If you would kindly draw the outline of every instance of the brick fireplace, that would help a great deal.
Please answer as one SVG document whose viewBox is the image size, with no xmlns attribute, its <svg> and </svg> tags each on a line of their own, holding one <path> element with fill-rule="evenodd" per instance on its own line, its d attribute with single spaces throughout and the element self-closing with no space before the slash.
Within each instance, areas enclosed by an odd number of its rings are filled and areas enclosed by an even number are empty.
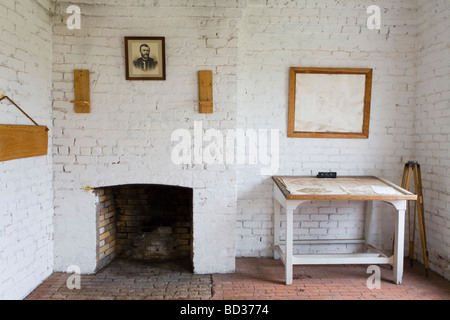
<svg viewBox="0 0 450 320">
<path fill-rule="evenodd" d="M 99 210 L 100 197 L 112 198 L 117 186 L 143 184 L 188 187 L 192 193 L 191 226 L 187 232 L 193 233 L 187 245 L 179 239 L 170 239 L 177 247 L 190 248 L 176 254 L 185 254 L 190 250 L 194 274 L 235 272 L 237 211 L 237 173 L 235 164 L 209 160 L 215 155 L 210 153 L 219 139 L 206 133 L 214 132 L 226 136 L 228 130 L 236 130 L 237 108 L 238 27 L 241 11 L 240 4 L 227 7 L 196 6 L 187 8 L 183 3 L 139 7 L 123 4 L 111 6 L 105 3 L 105 11 L 88 4 L 81 5 L 84 24 L 80 30 L 68 30 L 63 20 L 67 20 L 67 4 L 58 2 L 53 20 L 54 26 L 53 49 L 52 114 L 53 131 L 52 139 L 53 155 L 52 159 L 54 198 L 54 270 L 65 272 L 69 266 L 77 265 L 83 274 L 92 274 L 115 257 L 126 254 L 132 257 L 138 247 L 152 248 L 152 233 L 157 231 L 167 237 L 186 227 L 152 224 L 158 228 L 149 229 L 134 238 L 128 249 L 122 249 L 118 202 Z M 130 81 L 125 78 L 124 36 L 143 34 L 150 29 L 155 36 L 164 36 L 166 40 L 167 79 L 163 81 Z M 85 114 L 75 113 L 71 101 L 75 95 L 72 76 L 75 69 L 89 69 L 91 77 L 90 91 L 92 112 Z M 214 112 L 210 114 L 198 113 L 198 70 L 212 70 L 214 77 Z M 191 154 L 192 163 L 181 163 L 175 160 L 179 145 L 192 145 L 192 150 L 182 150 L 181 155 Z M 214 24 L 214 28 L 207 27 L 197 28 L 198 18 L 190 16 L 199 12 L 208 11 L 204 19 Z M 177 25 L 164 18 L 149 19 L 148 16 L 165 17 L 165 12 L 172 12 L 177 18 Z M 171 250 L 161 248 L 152 250 L 162 259 L 172 255 Z M 132 24 L 121 13 L 128 9 L 136 18 Z M 192 38 L 185 36 L 187 28 L 199 29 Z M 189 135 L 192 139 L 177 135 L 181 131 Z M 94 25 L 101 27 L 108 35 L 103 34 Z M 148 12 L 141 17 L 143 8 Z M 94 29 L 100 32 L 94 36 Z"/>
<path fill-rule="evenodd" d="M 124 258 L 155 261 L 182 260 L 192 265 L 192 232 L 193 210 L 193 190 L 190 188 L 174 186 L 147 184 L 131 184 L 97 188 L 93 191 L 97 195 L 96 220 L 97 238 L 96 251 L 96 270 L 103 268 L 115 258 Z"/>
</svg>

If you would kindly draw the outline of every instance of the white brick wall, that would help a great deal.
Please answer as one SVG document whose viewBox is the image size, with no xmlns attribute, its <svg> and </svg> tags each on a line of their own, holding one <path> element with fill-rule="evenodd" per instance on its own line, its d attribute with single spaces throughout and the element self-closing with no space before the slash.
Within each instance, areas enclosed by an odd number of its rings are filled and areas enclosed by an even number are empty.
<svg viewBox="0 0 450 320">
<path fill-rule="evenodd" d="M 4 92 L 38 123 L 50 128 L 49 149 L 48 155 L 44 156 L 0 162 L 0 299 L 22 299 L 53 271 L 53 205 L 51 141 L 52 127 L 51 104 L 50 100 L 51 92 L 51 23 L 48 10 L 53 6 L 50 1 L 23 0 L 19 1 L 8 0 L 0 2 L 0 28 L 2 36 L 0 40 L 0 92 Z M 0 102 L 0 124 L 32 124 L 22 113 L 6 100 Z"/>
<path fill-rule="evenodd" d="M 237 125 L 244 128 L 279 128 L 282 132 L 280 140 L 280 169 L 278 174 L 313 175 L 320 171 L 336 171 L 342 175 L 378 175 L 400 185 L 403 166 L 406 161 L 417 158 L 422 164 L 431 268 L 448 278 L 449 270 L 449 160 L 449 48 L 448 1 L 419 1 L 418 9 L 413 1 L 377 2 L 381 9 L 381 31 L 366 29 L 367 8 L 372 2 L 325 2 L 295 1 L 289 3 L 289 8 L 280 1 L 251 1 L 244 14 L 239 37 L 238 94 Z M 288 72 L 289 66 L 358 67 L 370 67 L 374 69 L 370 132 L 369 140 L 287 139 L 286 135 Z M 258 169 L 248 166 L 237 166 L 238 193 L 237 256 L 271 256 L 272 234 L 271 178 L 262 176 L 256 177 Z M 337 238 L 348 235 L 360 237 L 363 230 L 362 207 L 357 203 L 342 204 L 323 202 L 297 209 L 295 237 Z M 389 251 L 392 244 L 392 210 L 388 205 L 378 204 L 373 241 L 379 247 Z M 416 258 L 421 256 L 421 246 L 416 236 Z M 297 250 L 318 251 L 325 249 L 314 246 Z M 336 247 L 328 249 L 353 251 L 354 247 L 343 248 Z M 343 215 L 334 215 L 336 207 Z"/>
<path fill-rule="evenodd" d="M 179 185 L 194 188 L 194 268 L 197 273 L 234 271 L 236 194 L 235 171 L 234 166 L 216 165 L 175 165 L 171 160 L 172 143 L 171 134 L 176 129 L 188 129 L 193 135 L 194 121 L 201 121 L 204 130 L 214 128 L 222 131 L 235 128 L 236 106 L 237 27 L 242 11 L 234 0 L 216 6 L 210 1 L 187 2 L 183 1 L 128 1 L 112 4 L 108 1 L 95 1 L 96 5 L 89 5 L 88 1 L 81 2 L 82 25 L 80 30 L 68 30 L 65 24 L 69 2 L 59 1 L 54 19 L 53 98 L 55 133 L 54 147 L 55 191 L 55 268 L 62 271 L 70 264 L 78 264 L 84 272 L 92 272 L 95 265 L 95 199 L 92 193 L 83 191 L 83 187 L 96 187 L 132 183 L 149 183 Z M 164 36 L 166 43 L 167 81 L 125 81 L 124 36 Z M 89 69 L 91 78 L 91 114 L 75 114 L 73 108 L 73 70 L 77 68 Z M 197 70 L 209 69 L 213 71 L 214 93 L 214 114 L 198 114 Z"/>
<path fill-rule="evenodd" d="M 136 0 L 113 1 L 103 0 L 59 1 L 52 22 L 47 11 L 53 11 L 52 0 L 7 1 L 0 3 L 0 88 L 20 104 L 37 122 L 50 127 L 49 149 L 53 155 L 0 163 L 0 298 L 22 298 L 54 270 L 65 271 L 68 265 L 77 264 L 87 274 L 95 268 L 95 196 L 82 188 L 129 183 L 157 183 L 194 187 L 194 266 L 197 273 L 234 271 L 234 256 L 272 256 L 272 180 L 261 172 L 262 163 L 251 164 L 247 153 L 237 150 L 238 156 L 244 156 L 247 164 L 225 165 L 174 165 L 170 157 L 173 146 L 171 135 L 174 129 L 188 129 L 192 135 L 196 121 L 200 121 L 204 131 L 214 128 L 225 134 L 228 129 L 279 130 L 279 174 L 309 175 L 331 170 L 341 175 L 363 174 L 380 176 L 399 184 L 404 163 L 414 157 L 422 163 L 431 268 L 448 277 L 449 237 L 449 102 L 448 1 L 381 0 L 376 3 L 381 9 L 381 30 L 369 30 L 366 26 L 368 1 L 327 1 L 231 0 L 226 1 Z M 374 71 L 370 134 L 367 140 L 290 139 L 286 138 L 288 71 L 290 66 L 371 67 Z M 323 201 L 298 208 L 295 217 L 295 238 L 319 238 L 361 237 L 363 230 L 362 202 Z M 123 37 L 134 36 L 166 36 L 167 81 L 125 81 Z M 74 114 L 73 106 L 73 69 L 89 69 L 91 73 L 91 114 Z M 386 250 L 390 249 L 393 231 L 390 206 L 377 203 L 372 241 Z M 201 69 L 212 69 L 214 76 L 214 114 L 198 114 L 197 73 Z M 82 30 L 68 30 L 66 7 L 71 4 L 78 4 L 82 11 Z M 1 123 L 27 123 L 26 119 L 6 104 L 2 109 Z M 331 249 L 337 252 L 352 251 L 357 247 L 336 246 Z M 323 251 L 331 248 L 313 246 L 302 249 L 309 251 Z"/>
<path fill-rule="evenodd" d="M 283 1 L 263 1 L 254 6 L 249 3 L 240 28 L 239 57 L 237 125 L 244 128 L 279 128 L 281 132 L 280 143 L 280 166 L 279 175 L 315 175 L 319 171 L 337 171 L 338 175 L 376 175 L 400 184 L 404 161 L 412 157 L 413 149 L 412 136 L 414 132 L 415 39 L 416 35 L 413 7 L 406 1 L 393 3 L 385 1 L 377 3 L 382 9 L 382 30 L 369 30 L 366 26 L 368 2 L 354 1 L 292 1 L 288 8 Z M 364 67 L 373 68 L 373 85 L 369 140 L 330 139 L 309 139 L 287 138 L 288 71 L 290 66 L 337 67 Z M 270 177 L 250 178 L 256 173 L 247 166 L 238 166 L 238 193 L 237 256 L 272 256 L 272 182 Z M 362 238 L 364 223 L 360 202 L 353 203 L 320 202 L 297 209 L 295 238 Z M 389 229 L 379 228 L 374 240 L 379 247 L 390 250 L 393 232 Z M 393 210 L 388 206 L 379 206 L 374 220 L 384 221 L 392 216 Z M 335 247 L 328 250 L 353 251 L 354 247 Z M 325 249 L 315 246 L 310 248 L 298 248 L 298 250 L 316 251 Z"/>
<path fill-rule="evenodd" d="M 372 2 L 327 2 L 293 1 L 288 4 L 280 1 L 252 1 L 247 4 L 233 1 L 227 3 L 166 1 L 135 2 L 130 0 L 113 7 L 106 1 L 95 2 L 99 7 L 81 1 L 82 30 L 68 31 L 64 24 L 66 3 L 60 1 L 54 21 L 53 91 L 55 122 L 55 180 L 57 221 L 71 221 L 82 217 L 86 224 L 82 229 L 92 238 L 94 230 L 87 225 L 92 224 L 93 197 L 83 192 L 82 187 L 135 182 L 178 184 L 195 187 L 196 254 L 194 258 L 197 271 L 218 270 L 213 265 L 225 265 L 223 269 L 232 270 L 234 250 L 237 256 L 271 256 L 272 232 L 272 189 L 270 177 L 261 175 L 260 166 L 251 164 L 232 166 L 173 166 L 169 158 L 171 147 L 168 137 L 174 129 L 181 128 L 192 130 L 194 121 L 202 121 L 204 129 L 215 128 L 223 131 L 230 128 L 280 130 L 280 157 L 278 174 L 311 175 L 320 170 L 332 170 L 341 175 L 378 175 L 399 184 L 404 163 L 414 157 L 414 142 L 416 69 L 417 7 L 412 1 L 382 1 L 378 3 L 382 10 L 382 30 L 368 30 L 366 9 Z M 288 70 L 289 66 L 358 67 L 372 67 L 374 71 L 370 134 L 367 140 L 286 139 Z M 124 80 L 123 53 L 123 37 L 131 35 L 161 35 L 166 37 L 168 79 L 164 82 L 128 82 Z M 310 204 L 308 210 L 329 212 L 318 217 L 312 213 L 299 217 L 298 237 L 338 237 L 344 234 L 360 236 L 362 232 L 361 203 L 340 203 Z M 74 68 L 88 68 L 91 72 L 92 113 L 88 115 L 75 115 L 72 109 L 72 73 Z M 76 232 L 67 229 L 68 222 L 56 223 L 56 264 L 58 269 L 82 260 L 65 255 L 67 231 L 79 245 L 78 257 L 93 251 L 92 243 Z M 214 71 L 215 112 L 211 115 L 200 115 L 196 112 L 197 96 L 196 70 L 208 68 Z M 375 244 L 387 250 L 391 248 L 393 210 L 387 205 L 377 205 L 375 212 Z M 75 192 L 82 201 L 78 207 L 71 207 L 70 196 Z M 234 210 L 238 213 L 236 221 L 236 244 L 228 235 L 234 231 Z M 221 183 L 227 184 L 225 197 L 230 201 L 223 201 Z M 206 259 L 208 250 L 220 255 Z M 85 269 L 89 271 L 93 263 L 90 257 Z M 214 251 L 216 245 L 225 249 Z M 336 250 L 355 250 L 351 247 Z"/>
<path fill-rule="evenodd" d="M 417 45 L 417 100 L 415 125 L 416 159 L 421 163 L 426 221 L 427 243 L 429 254 L 430 267 L 442 274 L 448 279 L 450 278 L 450 149 L 450 49 L 449 45 L 450 33 L 450 3 L 444 0 L 431 2 L 419 0 L 418 5 L 418 27 L 419 35 Z M 415 257 L 422 261 L 422 248 L 417 238 L 415 249 Z"/>
</svg>

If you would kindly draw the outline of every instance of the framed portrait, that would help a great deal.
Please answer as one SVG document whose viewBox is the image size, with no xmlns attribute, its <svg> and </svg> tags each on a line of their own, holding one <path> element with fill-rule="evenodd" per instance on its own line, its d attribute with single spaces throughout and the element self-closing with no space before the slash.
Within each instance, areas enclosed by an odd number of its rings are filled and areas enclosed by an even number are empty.
<svg viewBox="0 0 450 320">
<path fill-rule="evenodd" d="M 372 75 L 372 69 L 366 68 L 315 68 L 291 67 L 289 78 L 288 137 L 309 138 L 342 138 L 367 139 L 369 135 L 370 107 L 371 101 Z"/>
<path fill-rule="evenodd" d="M 126 75 L 126 80 L 166 80 L 165 48 L 165 37 L 125 37 L 125 53 Z"/>
</svg>

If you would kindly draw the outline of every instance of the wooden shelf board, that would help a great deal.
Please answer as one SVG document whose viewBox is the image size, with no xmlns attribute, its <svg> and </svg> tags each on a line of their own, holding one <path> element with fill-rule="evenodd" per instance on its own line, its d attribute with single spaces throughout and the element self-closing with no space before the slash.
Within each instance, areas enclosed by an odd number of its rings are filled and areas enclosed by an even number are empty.
<svg viewBox="0 0 450 320">
<path fill-rule="evenodd" d="M 48 150 L 48 129 L 46 126 L 26 125 L 0 125 L 0 161 L 6 161 L 16 159 L 38 156 L 46 155 Z"/>
</svg>

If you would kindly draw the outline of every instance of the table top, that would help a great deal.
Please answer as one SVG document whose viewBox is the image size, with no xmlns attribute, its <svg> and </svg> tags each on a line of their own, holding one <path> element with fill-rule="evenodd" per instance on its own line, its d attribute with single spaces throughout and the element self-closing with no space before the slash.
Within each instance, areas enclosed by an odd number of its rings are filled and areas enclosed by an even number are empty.
<svg viewBox="0 0 450 320">
<path fill-rule="evenodd" d="M 387 200 L 418 200 L 416 195 L 386 180 L 373 176 L 339 176 L 336 178 L 319 178 L 311 176 L 272 176 L 273 180 L 287 200 Z"/>
</svg>

